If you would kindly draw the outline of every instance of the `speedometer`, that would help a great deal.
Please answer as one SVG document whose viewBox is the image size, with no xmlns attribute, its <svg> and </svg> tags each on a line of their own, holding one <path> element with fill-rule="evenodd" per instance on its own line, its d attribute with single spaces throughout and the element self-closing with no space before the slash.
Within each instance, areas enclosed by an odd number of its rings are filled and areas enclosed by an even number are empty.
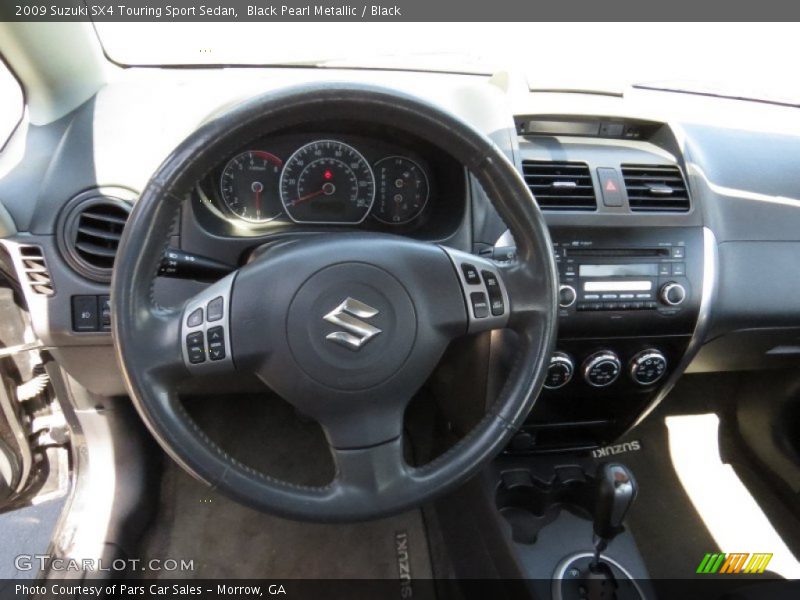
<svg viewBox="0 0 800 600">
<path fill-rule="evenodd" d="M 304 145 L 287 160 L 280 181 L 280 198 L 287 215 L 296 223 L 337 224 L 357 224 L 363 222 L 371 208 L 375 198 L 375 184 L 373 172 L 364 157 L 351 146 L 335 140 L 319 140 Z"/>
</svg>

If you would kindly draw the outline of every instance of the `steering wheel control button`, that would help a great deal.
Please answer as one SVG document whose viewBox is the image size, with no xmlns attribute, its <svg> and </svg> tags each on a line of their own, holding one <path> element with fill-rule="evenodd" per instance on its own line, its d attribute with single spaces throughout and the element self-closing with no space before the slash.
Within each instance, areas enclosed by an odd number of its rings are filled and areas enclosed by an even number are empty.
<svg viewBox="0 0 800 600">
<path fill-rule="evenodd" d="M 555 352 L 551 359 L 543 385 L 548 389 L 555 390 L 563 387 L 571 381 L 574 371 L 574 364 L 570 356 L 562 352 Z"/>
<path fill-rule="evenodd" d="M 465 281 L 470 285 L 480 285 L 481 281 L 478 272 L 477 268 L 471 264 L 465 263 L 461 265 L 461 267 Z"/>
<path fill-rule="evenodd" d="M 498 264 L 493 261 L 465 252 L 442 246 L 441 248 L 447 253 L 457 273 L 467 310 L 469 320 L 468 333 L 504 328 L 509 317 L 510 307 L 508 294 L 498 270 Z"/>
<path fill-rule="evenodd" d="M 224 302 L 222 297 L 219 296 L 208 302 L 206 309 L 207 317 L 207 321 L 212 322 L 220 320 L 223 318 Z"/>
<path fill-rule="evenodd" d="M 210 360 L 215 361 L 221 360 L 225 358 L 224 330 L 222 326 L 215 326 L 207 330 L 208 353 Z"/>
<path fill-rule="evenodd" d="M 498 278 L 494 273 L 484 270 L 482 273 L 483 279 L 488 293 L 492 316 L 502 316 L 505 311 L 505 305 Z"/>
<path fill-rule="evenodd" d="M 590 385 L 594 387 L 605 387 L 615 382 L 619 376 L 621 368 L 621 364 L 619 358 L 614 352 L 608 351 L 601 351 L 593 354 L 586 359 L 583 364 L 583 373 L 585 381 Z"/>
<path fill-rule="evenodd" d="M 666 358 L 662 352 L 656 349 L 648 349 L 637 354 L 631 359 L 630 368 L 630 377 L 638 384 L 644 386 L 652 385 L 660 380 L 666 372 L 667 366 L 667 362 Z"/>
<path fill-rule="evenodd" d="M 559 307 L 564 308 L 569 308 L 576 302 L 577 298 L 577 294 L 574 287 L 567 285 L 561 285 L 559 288 Z"/>
<path fill-rule="evenodd" d="M 187 327 L 197 327 L 203 324 L 203 308 L 201 307 L 195 310 L 191 313 L 187 319 Z"/>
<path fill-rule="evenodd" d="M 96 296 L 72 296 L 72 320 L 73 330 L 77 332 L 93 332 L 98 330 L 99 323 L 98 306 L 98 301 Z"/>
<path fill-rule="evenodd" d="M 190 364 L 197 364 L 205 362 L 206 358 L 205 351 L 204 336 L 202 331 L 189 333 L 186 337 L 186 345 Z"/>
<path fill-rule="evenodd" d="M 477 319 L 485 318 L 489 316 L 489 308 L 486 295 L 482 292 L 474 292 L 470 294 L 470 299 L 474 317 Z"/>
</svg>

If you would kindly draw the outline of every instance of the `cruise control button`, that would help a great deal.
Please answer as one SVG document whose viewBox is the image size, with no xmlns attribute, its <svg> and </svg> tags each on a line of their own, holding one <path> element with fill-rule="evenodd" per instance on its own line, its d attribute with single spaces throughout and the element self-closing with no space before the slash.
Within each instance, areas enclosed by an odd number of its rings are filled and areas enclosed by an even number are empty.
<svg viewBox="0 0 800 600">
<path fill-rule="evenodd" d="M 480 285 L 480 280 L 477 269 L 473 264 L 463 263 L 461 266 L 462 272 L 466 281 L 470 285 Z"/>
<path fill-rule="evenodd" d="M 486 318 L 489 314 L 489 307 L 487 301 L 486 294 L 479 292 L 474 292 L 470 294 L 470 300 L 472 305 L 474 317 L 477 318 Z"/>
<path fill-rule="evenodd" d="M 191 313 L 187 319 L 187 327 L 196 327 L 203 324 L 203 311 L 202 307 L 198 308 Z"/>
<path fill-rule="evenodd" d="M 489 300 L 491 307 L 491 312 L 493 316 L 503 316 L 505 309 L 504 302 L 499 282 L 495 274 L 489 271 L 483 271 L 481 273 L 489 295 Z"/>
<path fill-rule="evenodd" d="M 221 320 L 223 316 L 224 305 L 222 296 L 219 296 L 208 302 L 206 309 L 207 317 L 207 321 L 211 322 Z"/>
</svg>

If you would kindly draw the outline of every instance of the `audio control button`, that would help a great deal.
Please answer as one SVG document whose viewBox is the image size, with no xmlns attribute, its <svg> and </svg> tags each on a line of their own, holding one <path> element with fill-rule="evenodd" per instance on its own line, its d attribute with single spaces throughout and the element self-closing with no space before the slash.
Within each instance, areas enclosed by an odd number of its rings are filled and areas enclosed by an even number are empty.
<svg viewBox="0 0 800 600">
<path fill-rule="evenodd" d="M 681 284 L 674 282 L 669 282 L 662 287 L 659 295 L 662 302 L 670 306 L 677 306 L 683 303 L 686 297 L 686 290 Z"/>
<path fill-rule="evenodd" d="M 573 305 L 577 298 L 577 294 L 573 286 L 565 285 L 561 285 L 559 288 L 559 306 L 562 308 L 567 308 Z"/>
</svg>

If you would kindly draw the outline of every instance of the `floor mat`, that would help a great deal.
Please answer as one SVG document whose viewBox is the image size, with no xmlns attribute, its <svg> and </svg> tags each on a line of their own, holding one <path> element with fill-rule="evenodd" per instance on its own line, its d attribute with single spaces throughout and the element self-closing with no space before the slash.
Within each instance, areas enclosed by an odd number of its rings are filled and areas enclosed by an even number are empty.
<svg viewBox="0 0 800 600">
<path fill-rule="evenodd" d="M 628 527 L 634 537 L 652 578 L 681 578 L 693 576 L 705 553 L 719 551 L 714 540 L 684 490 L 674 469 L 669 451 L 668 431 L 663 419 L 653 415 L 616 446 L 630 448 L 626 443 L 637 441 L 640 449 L 602 458 L 603 461 L 621 462 L 632 470 L 639 486 L 637 498 L 628 515 Z"/>
<path fill-rule="evenodd" d="M 193 560 L 194 570 L 179 572 L 144 572 L 145 577 L 320 579 L 400 579 L 399 562 L 407 542 L 409 565 L 412 579 L 425 580 L 432 577 L 426 534 L 421 512 L 417 510 L 389 518 L 365 523 L 324 525 L 290 521 L 248 509 L 211 490 L 186 474 L 166 457 L 158 514 L 143 543 L 141 558 L 165 558 Z M 256 465 L 276 476 L 294 471 L 295 478 L 308 483 L 326 480 L 330 460 L 318 453 L 326 452 L 324 442 L 319 440 L 314 425 L 298 419 L 285 404 L 259 397 L 222 399 L 194 403 L 190 411 L 212 437 L 246 463 Z"/>
</svg>

